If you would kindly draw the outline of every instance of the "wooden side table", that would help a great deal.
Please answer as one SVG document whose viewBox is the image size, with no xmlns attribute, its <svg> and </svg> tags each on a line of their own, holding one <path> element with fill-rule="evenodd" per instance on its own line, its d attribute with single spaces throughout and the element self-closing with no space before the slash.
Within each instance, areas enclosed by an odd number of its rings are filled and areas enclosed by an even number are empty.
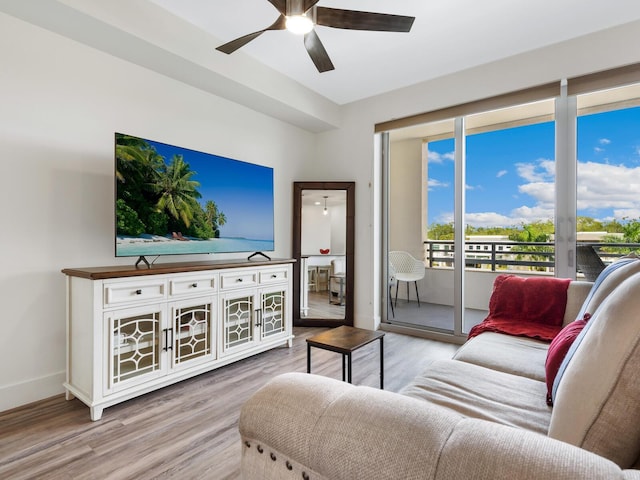
<svg viewBox="0 0 640 480">
<path fill-rule="evenodd" d="M 311 346 L 343 354 L 342 355 L 342 380 L 352 384 L 352 353 L 356 350 L 376 340 L 380 340 L 380 388 L 383 389 L 384 381 L 384 353 L 383 342 L 384 332 L 374 331 L 347 326 L 340 326 L 307 339 L 307 373 L 311 373 Z"/>
</svg>

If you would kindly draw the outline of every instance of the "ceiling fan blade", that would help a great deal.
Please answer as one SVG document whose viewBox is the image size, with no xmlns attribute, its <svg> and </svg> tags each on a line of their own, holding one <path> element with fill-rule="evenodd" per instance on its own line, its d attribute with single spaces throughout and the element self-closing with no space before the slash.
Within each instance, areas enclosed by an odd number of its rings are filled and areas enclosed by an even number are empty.
<svg viewBox="0 0 640 480">
<path fill-rule="evenodd" d="M 304 44 L 307 51 L 313 62 L 320 73 L 321 73 L 335 69 L 322 43 L 315 30 L 312 30 L 304 36 Z"/>
<path fill-rule="evenodd" d="M 320 0 L 304 0 L 304 11 L 306 12 L 311 8 L 316 5 L 319 1 Z"/>
<path fill-rule="evenodd" d="M 268 0 L 282 15 L 286 14 L 286 0 Z"/>
<path fill-rule="evenodd" d="M 259 36 L 266 31 L 275 30 L 282 30 L 286 28 L 286 20 L 285 16 L 281 14 L 277 20 L 270 26 L 262 30 L 251 33 L 238 38 L 216 48 L 217 50 L 227 54 L 230 54 L 234 52 Z"/>
<path fill-rule="evenodd" d="M 415 17 L 388 14 L 337 9 L 325 7 L 316 7 L 316 24 L 336 28 L 360 30 L 400 32 L 409 32 L 415 19 Z"/>
</svg>

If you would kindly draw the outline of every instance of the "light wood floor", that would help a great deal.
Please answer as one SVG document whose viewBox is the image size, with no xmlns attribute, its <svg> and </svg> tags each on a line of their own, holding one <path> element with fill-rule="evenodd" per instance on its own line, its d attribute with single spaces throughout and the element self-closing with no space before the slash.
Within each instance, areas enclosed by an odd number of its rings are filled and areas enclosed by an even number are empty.
<svg viewBox="0 0 640 480">
<path fill-rule="evenodd" d="M 334 304 L 329 302 L 329 291 L 323 291 L 321 292 L 309 292 L 308 296 L 309 308 L 307 318 L 319 318 L 333 320 L 337 320 L 344 319 L 345 315 L 345 307 L 340 305 Z"/>
<path fill-rule="evenodd" d="M 100 421 L 90 422 L 88 408 L 78 400 L 66 401 L 61 395 L 0 414 L 0 479 L 162 479 L 169 478 L 192 479 L 239 479 L 240 445 L 237 426 L 240 407 L 252 393 L 277 374 L 293 371 L 306 372 L 306 338 L 325 330 L 324 328 L 294 328 L 295 337 L 293 348 L 278 348 L 180 383 L 106 409 Z M 451 357 L 458 346 L 387 332 L 385 338 L 385 389 L 398 392 L 433 359 Z M 353 383 L 377 387 L 379 383 L 379 344 L 374 342 L 353 353 Z M 312 348 L 312 368 L 314 373 L 341 379 L 341 360 L 339 354 Z"/>
</svg>

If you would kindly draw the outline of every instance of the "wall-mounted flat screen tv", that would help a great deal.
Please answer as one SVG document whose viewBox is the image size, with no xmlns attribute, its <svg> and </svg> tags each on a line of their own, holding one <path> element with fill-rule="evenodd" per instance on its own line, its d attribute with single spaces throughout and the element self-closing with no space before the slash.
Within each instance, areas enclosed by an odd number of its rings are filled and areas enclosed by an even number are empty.
<svg viewBox="0 0 640 480">
<path fill-rule="evenodd" d="M 116 229 L 115 252 L 116 257 L 268 251 L 274 251 L 274 192 L 272 168 L 187 149 L 125 134 L 115 133 L 115 213 Z"/>
</svg>

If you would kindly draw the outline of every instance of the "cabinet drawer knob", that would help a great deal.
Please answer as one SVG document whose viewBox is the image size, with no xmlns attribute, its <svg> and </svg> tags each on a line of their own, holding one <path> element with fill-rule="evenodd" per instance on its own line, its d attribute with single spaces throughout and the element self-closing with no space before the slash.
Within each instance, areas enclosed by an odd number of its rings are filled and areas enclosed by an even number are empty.
<svg viewBox="0 0 640 480">
<path fill-rule="evenodd" d="M 136 295 L 140 295 L 142 294 L 142 290 L 140 289 L 138 289 L 135 291 Z"/>
<path fill-rule="evenodd" d="M 237 281 L 238 282 L 243 282 L 243 279 L 242 278 L 238 278 Z"/>
<path fill-rule="evenodd" d="M 197 288 L 198 284 L 196 283 L 192 283 L 194 284 L 191 284 L 192 289 L 193 288 Z"/>
<path fill-rule="evenodd" d="M 277 278 L 277 274 L 273 274 L 272 273 L 271 278 Z"/>
</svg>

